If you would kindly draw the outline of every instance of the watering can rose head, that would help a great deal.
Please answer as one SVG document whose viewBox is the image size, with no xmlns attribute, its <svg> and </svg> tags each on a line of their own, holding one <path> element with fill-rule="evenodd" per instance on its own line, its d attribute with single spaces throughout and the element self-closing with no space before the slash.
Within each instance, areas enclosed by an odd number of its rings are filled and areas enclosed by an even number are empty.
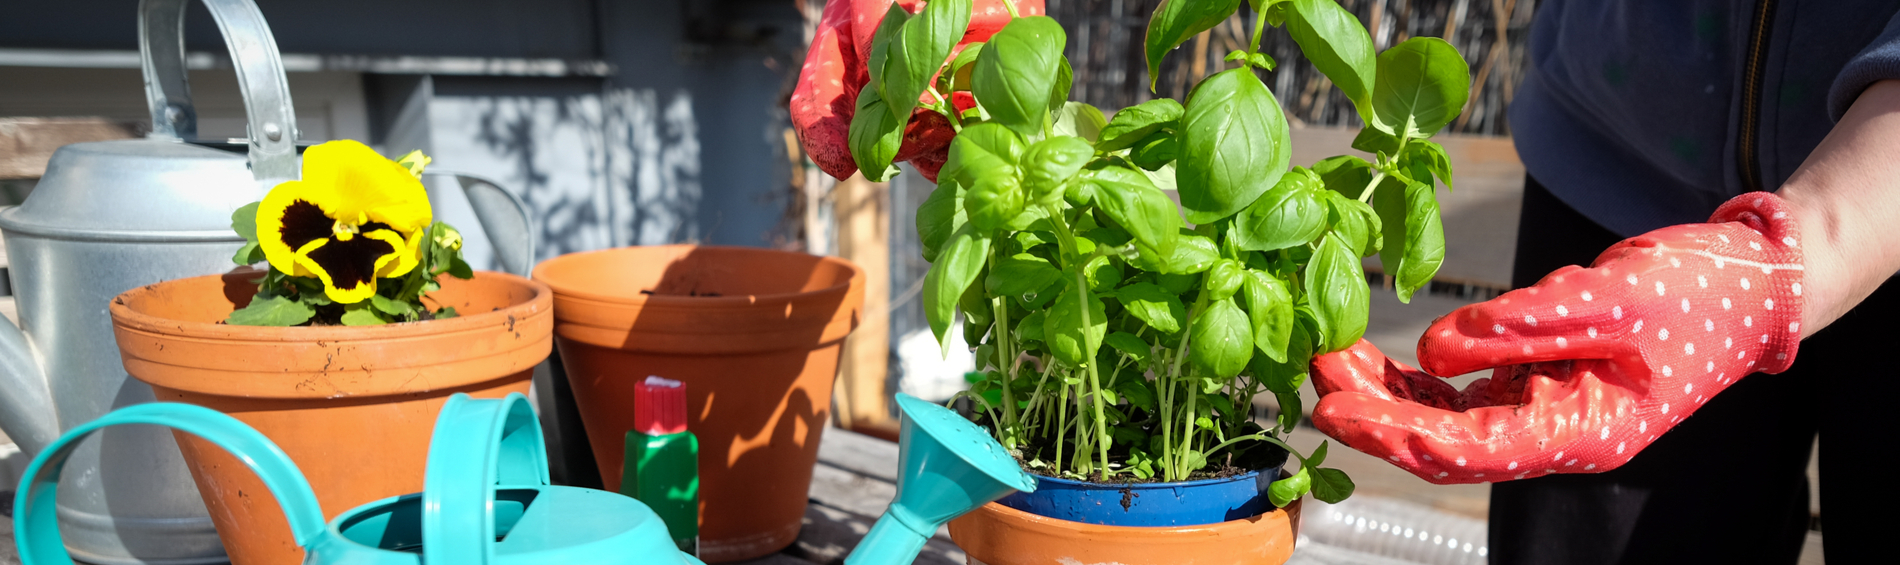
<svg viewBox="0 0 1900 565">
<path fill-rule="evenodd" d="M 444 272 L 465 279 L 473 275 L 460 255 L 461 236 L 455 229 L 432 219 L 432 210 L 419 176 L 431 159 L 417 151 L 393 162 L 357 141 L 340 140 L 309 147 L 303 155 L 302 179 L 277 184 L 261 201 L 242 208 L 233 214 L 233 229 L 248 240 L 233 260 L 244 266 L 266 261 L 269 269 L 252 304 L 233 312 L 226 322 L 235 325 L 293 325 L 332 323 L 366 325 L 452 316 L 452 309 L 429 311 L 421 302 L 421 295 L 438 288 L 435 278 Z"/>
</svg>

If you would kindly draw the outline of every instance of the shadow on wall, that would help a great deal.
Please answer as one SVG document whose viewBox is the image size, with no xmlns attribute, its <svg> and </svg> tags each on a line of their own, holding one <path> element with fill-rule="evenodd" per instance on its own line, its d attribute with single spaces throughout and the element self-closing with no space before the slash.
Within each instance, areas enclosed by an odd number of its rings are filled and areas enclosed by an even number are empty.
<svg viewBox="0 0 1900 565">
<path fill-rule="evenodd" d="M 533 96 L 480 96 L 438 95 L 430 105 L 431 136 L 440 167 L 492 177 L 518 193 L 538 220 L 536 261 L 571 252 L 622 246 L 699 241 L 704 231 L 695 221 L 701 201 L 701 150 L 692 94 L 682 89 L 666 97 L 651 89 L 608 89 L 604 91 Z"/>
</svg>

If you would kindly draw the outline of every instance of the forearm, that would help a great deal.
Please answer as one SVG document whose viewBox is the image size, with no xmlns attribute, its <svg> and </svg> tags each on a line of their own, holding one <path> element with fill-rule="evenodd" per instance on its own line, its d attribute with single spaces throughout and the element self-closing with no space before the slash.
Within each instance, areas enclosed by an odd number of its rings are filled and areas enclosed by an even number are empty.
<svg viewBox="0 0 1900 565">
<path fill-rule="evenodd" d="M 1900 156 L 1900 80 L 1887 80 L 1868 87 L 1816 150 L 1777 192 L 1788 204 L 1803 234 L 1802 247 L 1806 269 L 1801 330 L 1804 338 L 1830 324 L 1867 297 L 1887 279 L 1900 270 Z"/>
</svg>

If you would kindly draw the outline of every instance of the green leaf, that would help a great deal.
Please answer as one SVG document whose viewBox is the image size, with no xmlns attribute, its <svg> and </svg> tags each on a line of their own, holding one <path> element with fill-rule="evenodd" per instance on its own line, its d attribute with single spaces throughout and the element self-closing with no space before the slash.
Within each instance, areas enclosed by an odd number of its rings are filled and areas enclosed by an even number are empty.
<svg viewBox="0 0 1900 565">
<path fill-rule="evenodd" d="M 1107 121 L 1100 109 L 1082 102 L 1065 102 L 1059 106 L 1053 128 L 1055 134 L 1059 136 L 1076 136 L 1092 144 L 1098 140 Z"/>
<path fill-rule="evenodd" d="M 258 241 L 249 241 L 236 252 L 233 256 L 233 262 L 239 265 L 244 266 L 252 265 L 265 259 L 264 254 Z"/>
<path fill-rule="evenodd" d="M 1284 507 L 1307 493 L 1310 487 L 1310 476 L 1307 468 L 1303 467 L 1294 474 L 1288 478 L 1277 480 L 1270 484 L 1268 491 L 1270 501 L 1277 507 Z"/>
<path fill-rule="evenodd" d="M 1304 56 L 1352 101 L 1362 120 L 1370 121 L 1372 91 L 1376 80 L 1377 57 L 1372 38 L 1354 14 L 1341 7 L 1333 0 L 1292 0 L 1286 23 L 1288 31 Z"/>
<path fill-rule="evenodd" d="M 967 216 L 962 207 L 963 187 L 948 175 L 941 175 L 939 184 L 918 208 L 916 214 L 916 227 L 925 260 L 934 262 L 939 250 L 952 234 L 967 222 Z"/>
<path fill-rule="evenodd" d="M 1050 353 L 1058 360 L 1072 367 L 1081 367 L 1086 362 L 1095 358 L 1106 333 L 1107 319 L 1104 303 L 1091 292 L 1088 298 L 1087 323 L 1083 320 L 1082 294 L 1073 280 L 1073 274 L 1064 276 L 1069 280 L 1063 292 L 1049 309 L 1044 324 L 1044 340 Z"/>
<path fill-rule="evenodd" d="M 1004 125 L 1024 135 L 1039 134 L 1048 115 L 1053 91 L 1062 65 L 1062 52 L 1067 37 L 1055 19 L 1044 16 L 1015 18 L 989 39 L 988 45 L 979 56 L 972 73 L 972 91 L 979 103 L 990 113 L 992 122 Z"/>
<path fill-rule="evenodd" d="M 1373 93 L 1374 127 L 1390 135 L 1417 138 L 1429 138 L 1460 113 L 1468 98 L 1470 85 L 1469 67 L 1455 48 L 1440 38 L 1415 37 L 1385 51 L 1378 56 L 1376 85 Z"/>
<path fill-rule="evenodd" d="M 1381 221 L 1370 205 L 1331 191 L 1321 193 L 1327 195 L 1326 202 L 1329 208 L 1330 231 L 1339 236 L 1358 257 L 1367 257 L 1379 252 L 1383 241 Z"/>
<path fill-rule="evenodd" d="M 1039 342 L 1045 340 L 1044 330 L 1046 326 L 1046 311 L 1038 310 L 1024 317 L 1018 324 L 1017 331 L 1020 338 L 1026 342 Z"/>
<path fill-rule="evenodd" d="M 986 44 L 982 42 L 976 42 L 964 46 L 951 62 L 948 71 L 944 74 L 949 77 L 950 85 L 950 91 L 967 91 L 970 87 L 970 75 L 976 61 L 984 48 Z"/>
<path fill-rule="evenodd" d="M 1180 103 L 1170 98 L 1155 98 L 1143 103 L 1117 111 L 1102 130 L 1100 139 L 1097 143 L 1097 149 L 1104 152 L 1115 151 L 1128 148 L 1157 131 L 1173 128 L 1182 115 L 1184 110 Z"/>
<path fill-rule="evenodd" d="M 1314 449 L 1308 456 L 1304 458 L 1302 465 L 1316 468 L 1322 465 L 1328 454 L 1328 448 L 1329 442 L 1323 440 L 1321 444 Z"/>
<path fill-rule="evenodd" d="M 933 0 L 924 5 L 921 12 L 902 23 L 902 31 L 892 38 L 887 58 L 882 65 L 867 67 L 882 77 L 881 81 L 872 81 L 888 104 L 893 117 L 907 122 L 922 94 L 953 51 L 955 45 L 965 34 L 971 14 L 971 0 Z M 871 62 L 876 63 L 878 52 L 874 42 Z M 891 11 L 902 12 L 902 8 L 894 3 Z M 886 21 L 895 16 L 887 14 Z M 880 24 L 881 33 L 885 24 Z"/>
<path fill-rule="evenodd" d="M 1029 147 L 1022 158 L 1023 184 L 1030 199 L 1041 205 L 1052 205 L 1058 203 L 1062 197 L 1065 182 L 1074 177 L 1094 156 L 1094 149 L 1080 137 L 1063 135 L 1050 138 Z"/>
<path fill-rule="evenodd" d="M 1357 342 L 1366 329 L 1369 307 L 1369 289 L 1358 257 L 1337 237 L 1329 235 L 1323 238 L 1306 269 L 1304 281 L 1308 300 L 1325 341 L 1319 349 L 1319 353 L 1328 353 L 1344 349 Z"/>
<path fill-rule="evenodd" d="M 985 233 L 1003 227 L 1024 211 L 1024 192 L 1014 168 L 1002 167 L 988 172 L 977 178 L 971 188 L 965 195 L 964 205 L 971 224 L 978 230 Z"/>
<path fill-rule="evenodd" d="M 1160 77 L 1159 68 L 1163 57 L 1169 51 L 1179 46 L 1190 38 L 1214 27 L 1235 13 L 1242 0 L 1165 0 L 1154 11 L 1147 29 L 1145 41 L 1145 51 L 1152 92 Z"/>
<path fill-rule="evenodd" d="M 296 326 L 307 322 L 316 312 L 308 305 L 283 296 L 273 296 L 266 298 L 260 296 L 254 299 L 244 308 L 233 311 L 226 319 L 227 325 L 242 326 Z"/>
<path fill-rule="evenodd" d="M 1403 250 L 1398 268 L 1394 274 L 1397 293 L 1402 302 L 1408 303 L 1414 292 L 1428 284 L 1443 262 L 1445 241 L 1438 205 L 1432 187 L 1425 184 L 1411 183 L 1406 186 Z M 1388 245 L 1396 244 L 1388 239 Z"/>
<path fill-rule="evenodd" d="M 346 326 L 358 326 L 381 325 L 389 322 L 381 317 L 370 304 L 363 302 L 345 305 L 345 312 L 339 320 Z"/>
<path fill-rule="evenodd" d="M 471 266 L 457 252 L 451 258 L 446 273 L 456 278 L 466 280 L 474 278 L 473 271 Z"/>
<path fill-rule="evenodd" d="M 1252 357 L 1254 341 L 1250 324 L 1245 313 L 1241 311 L 1232 298 L 1209 302 L 1206 310 L 1192 321 L 1190 334 L 1189 361 L 1199 368 L 1223 379 L 1236 376 L 1246 368 Z"/>
<path fill-rule="evenodd" d="M 1279 426 L 1282 433 L 1290 432 L 1295 429 L 1304 416 L 1303 407 L 1303 398 L 1296 392 L 1274 392 L 1280 408 L 1278 416 Z"/>
<path fill-rule="evenodd" d="M 1143 256 L 1152 253 L 1169 257 L 1174 254 L 1183 224 L 1172 200 L 1149 181 L 1147 176 L 1131 168 L 1112 165 L 1088 172 L 1088 180 L 1095 188 L 1094 204 L 1130 234 L 1137 243 Z"/>
<path fill-rule="evenodd" d="M 1336 504 L 1350 497 L 1356 486 L 1348 475 L 1342 470 L 1331 468 L 1317 468 L 1312 476 L 1311 485 L 1311 491 L 1315 498 L 1330 504 Z"/>
<path fill-rule="evenodd" d="M 945 340 L 958 301 L 980 273 L 988 257 L 990 245 L 989 237 L 972 231 L 972 226 L 966 225 L 953 234 L 927 273 L 922 291 L 922 298 L 928 322 L 935 336 L 947 351 L 948 344 Z"/>
<path fill-rule="evenodd" d="M 1210 223 L 1245 208 L 1278 182 L 1289 166 L 1291 157 L 1288 124 L 1275 99 L 1250 68 L 1238 68 L 1214 74 L 1194 88 L 1186 105 L 1177 136 L 1180 146 L 1176 172 L 1181 206 L 1188 211 L 1187 221 L 1199 224 Z"/>
<path fill-rule="evenodd" d="M 1297 168 L 1292 172 L 1281 177 L 1278 184 L 1254 201 L 1236 216 L 1230 236 L 1242 250 L 1268 251 L 1307 244 L 1322 235 L 1327 225 L 1328 209 L 1322 201 L 1316 180 L 1311 173 L 1302 168 Z"/>
<path fill-rule="evenodd" d="M 1252 53 L 1247 56 L 1247 62 L 1253 66 L 1267 71 L 1271 71 L 1275 69 L 1278 62 L 1267 53 L 1256 53 Z"/>
<path fill-rule="evenodd" d="M 1210 300 L 1224 300 L 1232 296 L 1238 291 L 1247 277 L 1243 266 L 1238 261 L 1223 258 L 1216 261 L 1209 269 L 1204 276 L 1203 287 Z"/>
<path fill-rule="evenodd" d="M 1427 141 L 1415 141 L 1407 145 L 1400 157 L 1401 166 L 1405 168 L 1411 168 L 1406 165 L 1417 165 L 1422 166 L 1426 169 L 1449 189 L 1453 188 L 1452 171 L 1450 160 L 1443 147 L 1436 142 Z M 1413 180 L 1424 183 L 1427 179 L 1415 178 Z"/>
<path fill-rule="evenodd" d="M 1368 126 L 1361 129 L 1350 144 L 1352 148 L 1366 153 L 1392 155 L 1399 151 L 1399 141 L 1397 137 L 1381 131 L 1375 127 Z"/>
<path fill-rule="evenodd" d="M 1143 249 L 1135 262 L 1143 270 L 1161 274 L 1192 274 L 1204 272 L 1220 257 L 1218 250 L 1211 238 L 1184 228 L 1178 232 L 1172 254 L 1161 255 L 1158 251 L 1151 253 L 1147 249 Z"/>
<path fill-rule="evenodd" d="M 984 177 L 996 175 L 1018 175 L 1016 165 L 1021 161 L 1024 150 L 1022 138 L 1009 129 L 997 124 L 985 123 L 966 128 L 954 138 L 948 150 L 946 163 L 939 173 L 939 182 L 948 177 L 964 187 L 973 187 Z M 968 204 L 959 204 L 967 208 Z"/>
<path fill-rule="evenodd" d="M 391 316 L 395 316 L 399 317 L 411 315 L 415 312 L 415 306 L 408 302 L 392 299 L 378 294 L 371 297 L 370 303 L 375 309 Z"/>
<path fill-rule="evenodd" d="M 1186 310 L 1178 295 L 1153 283 L 1141 282 L 1125 286 L 1116 291 L 1116 297 L 1129 312 L 1155 330 L 1165 333 L 1179 332 L 1186 317 Z"/>
<path fill-rule="evenodd" d="M 1323 185 L 1328 189 L 1352 199 L 1358 199 L 1364 190 L 1368 189 L 1373 175 L 1371 164 L 1363 159 L 1355 156 L 1342 155 L 1324 159 L 1314 164 L 1312 171 L 1319 176 Z M 1361 131 L 1377 131 L 1367 129 Z"/>
<path fill-rule="evenodd" d="M 445 319 L 458 317 L 459 313 L 452 307 L 446 306 L 434 313 L 434 319 Z"/>
<path fill-rule="evenodd" d="M 899 5 L 894 3 L 886 8 L 886 12 L 877 25 L 872 37 L 871 50 L 866 60 L 869 88 L 877 91 L 881 100 L 889 90 L 885 82 L 889 80 L 908 80 L 900 72 L 901 65 L 895 60 L 898 52 L 902 51 L 902 46 L 896 44 L 900 39 L 904 25 L 912 16 Z M 907 115 L 901 116 L 891 111 L 892 118 L 907 118 Z"/>
<path fill-rule="evenodd" d="M 1157 132 L 1139 142 L 1129 156 L 1131 161 L 1143 169 L 1154 170 L 1177 159 L 1179 151 L 1179 143 L 1176 137 L 1165 132 Z"/>
<path fill-rule="evenodd" d="M 1051 88 L 1048 107 L 1053 111 L 1060 112 L 1066 104 L 1073 81 L 1073 71 L 1065 55 L 1058 57 L 1057 77 Z"/>
<path fill-rule="evenodd" d="M 1157 407 L 1157 397 L 1146 380 L 1137 378 L 1125 380 L 1119 383 L 1115 387 L 1128 401 L 1131 406 L 1153 412 Z"/>
<path fill-rule="evenodd" d="M 1291 295 L 1284 282 L 1268 273 L 1249 269 L 1246 273 L 1244 288 L 1249 317 L 1255 339 L 1255 346 L 1275 362 L 1287 363 L 1287 347 L 1293 327 L 1293 308 Z"/>
<path fill-rule="evenodd" d="M 1043 258 L 1025 253 L 1001 259 L 994 264 L 985 279 L 985 290 L 992 296 L 1018 296 L 1043 289 L 1061 277 L 1061 272 Z"/>
<path fill-rule="evenodd" d="M 848 133 L 848 141 L 852 155 L 858 167 L 868 180 L 875 182 L 883 182 L 895 175 L 899 170 L 891 163 L 902 142 L 905 121 L 894 118 L 875 89 L 866 88 L 861 90 Z"/>
<path fill-rule="evenodd" d="M 1308 378 L 1313 351 L 1313 334 L 1297 312 L 1289 332 L 1285 358 L 1282 362 L 1258 356 L 1250 369 L 1267 389 L 1276 393 L 1295 394 Z"/>
<path fill-rule="evenodd" d="M 231 226 L 234 232 L 243 237 L 251 244 L 256 244 L 260 241 L 256 231 L 256 220 L 257 212 L 261 202 L 253 202 L 240 207 L 231 214 Z M 240 261 L 238 263 L 247 265 L 252 263 Z"/>
<path fill-rule="evenodd" d="M 1115 349 L 1128 355 L 1138 362 L 1144 362 L 1152 353 L 1150 345 L 1134 334 L 1117 331 L 1109 334 L 1106 339 L 1106 343 Z"/>
<path fill-rule="evenodd" d="M 1121 281 L 1121 272 L 1109 256 L 1100 256 L 1092 259 L 1084 266 L 1085 277 L 1092 289 L 1098 292 L 1111 292 Z"/>
</svg>

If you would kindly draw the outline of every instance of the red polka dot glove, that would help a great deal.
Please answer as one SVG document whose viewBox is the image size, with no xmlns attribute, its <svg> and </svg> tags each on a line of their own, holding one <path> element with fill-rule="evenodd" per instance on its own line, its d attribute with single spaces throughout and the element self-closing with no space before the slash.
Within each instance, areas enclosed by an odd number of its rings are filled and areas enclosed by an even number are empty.
<svg viewBox="0 0 1900 565">
<path fill-rule="evenodd" d="M 1368 342 L 1315 359 L 1313 373 L 1320 400 L 1312 420 L 1321 431 L 1352 447 L 1387 460 L 1431 482 L 1443 484 L 1511 480 L 1550 474 L 1600 472 L 1618 467 L 1736 380 L 1752 372 L 1780 373 L 1792 363 L 1799 342 L 1803 266 L 1796 226 L 1779 197 L 1759 192 L 1736 197 L 1719 208 L 1708 223 L 1667 227 L 1620 242 L 1600 255 L 1591 268 L 1565 267 L 1526 288 L 1456 310 L 1433 323 L 1417 348 L 1424 373 L 1385 358 Z M 1493 367 L 1493 374 L 1459 391 L 1432 375 L 1458 375 Z"/>
<path fill-rule="evenodd" d="M 792 122 L 803 147 L 820 169 L 841 180 L 857 172 L 856 164 L 849 152 L 848 131 L 860 90 L 870 81 L 866 66 L 875 32 L 893 0 L 828 0 L 789 103 Z M 910 162 L 934 183 L 938 170 L 945 163 L 954 132 L 944 115 L 921 107 L 913 112 L 894 162 Z M 951 55 L 952 59 L 968 44 L 985 41 L 1012 19 L 1001 0 L 975 0 L 967 31 Z M 1017 0 L 1018 11 L 1025 17 L 1044 13 L 1043 0 Z M 974 107 L 974 99 L 966 91 L 952 94 L 952 103 L 961 111 Z M 912 14 L 919 13 L 926 2 L 919 0 L 898 0 L 899 5 Z M 926 92 L 919 102 L 934 102 Z"/>
</svg>

